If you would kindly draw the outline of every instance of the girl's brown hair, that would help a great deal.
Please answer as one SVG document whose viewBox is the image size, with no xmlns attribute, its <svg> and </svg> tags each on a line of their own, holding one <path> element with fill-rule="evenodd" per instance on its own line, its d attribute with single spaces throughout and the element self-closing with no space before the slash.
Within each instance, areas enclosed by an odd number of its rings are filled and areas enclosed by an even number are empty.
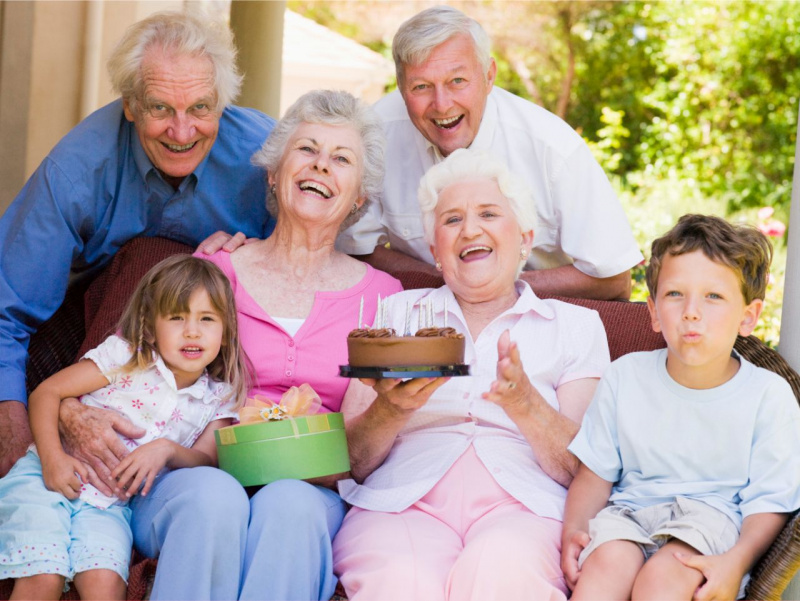
<svg viewBox="0 0 800 601">
<path fill-rule="evenodd" d="M 146 368 L 154 362 L 157 354 L 155 343 L 155 322 L 157 317 L 163 317 L 188 311 L 190 297 L 198 288 L 207 291 L 212 307 L 219 315 L 223 324 L 222 344 L 218 355 L 206 368 L 213 379 L 230 384 L 237 409 L 244 403 L 249 384 L 250 364 L 240 344 L 235 302 L 229 281 L 222 271 L 211 262 L 188 255 L 173 255 L 160 262 L 148 271 L 137 286 L 118 324 L 118 332 L 134 349 L 133 355 L 128 363 L 122 367 L 123 372 Z"/>
</svg>

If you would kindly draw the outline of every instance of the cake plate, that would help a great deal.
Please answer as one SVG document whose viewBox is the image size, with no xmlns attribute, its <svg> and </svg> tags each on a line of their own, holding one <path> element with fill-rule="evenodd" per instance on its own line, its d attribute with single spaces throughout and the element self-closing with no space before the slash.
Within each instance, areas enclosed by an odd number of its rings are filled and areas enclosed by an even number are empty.
<svg viewBox="0 0 800 601">
<path fill-rule="evenodd" d="M 339 372 L 340 376 L 351 378 L 372 378 L 377 379 L 388 378 L 403 379 L 427 377 L 440 377 L 463 376 L 469 375 L 469 365 L 463 364 L 455 365 L 421 366 L 383 367 L 379 366 L 353 367 L 349 365 L 340 365 Z"/>
</svg>

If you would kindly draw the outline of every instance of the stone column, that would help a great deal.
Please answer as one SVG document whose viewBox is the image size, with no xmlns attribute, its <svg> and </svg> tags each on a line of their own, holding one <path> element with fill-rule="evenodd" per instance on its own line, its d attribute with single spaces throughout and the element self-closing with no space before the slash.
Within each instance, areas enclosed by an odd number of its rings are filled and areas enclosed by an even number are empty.
<svg viewBox="0 0 800 601">
<path fill-rule="evenodd" d="M 275 118 L 279 119 L 283 45 L 283 32 L 285 1 L 261 1 L 233 0 L 231 4 L 230 23 L 239 52 L 238 59 L 239 65 L 245 77 L 241 94 L 236 104 L 258 109 Z"/>
</svg>

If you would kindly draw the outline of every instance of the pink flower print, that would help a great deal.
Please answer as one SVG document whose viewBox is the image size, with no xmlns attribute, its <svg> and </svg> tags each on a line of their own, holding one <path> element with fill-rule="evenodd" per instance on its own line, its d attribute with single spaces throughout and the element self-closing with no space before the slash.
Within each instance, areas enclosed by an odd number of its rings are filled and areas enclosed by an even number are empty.
<svg viewBox="0 0 800 601">
<path fill-rule="evenodd" d="M 138 399 L 135 399 L 131 401 L 132 406 L 137 409 L 142 409 L 143 405 L 142 401 Z"/>
<path fill-rule="evenodd" d="M 130 376 L 125 376 L 120 379 L 119 384 L 120 384 L 120 388 L 126 388 L 131 386 L 132 382 L 132 377 Z"/>
<path fill-rule="evenodd" d="M 148 389 L 149 393 L 152 394 L 159 390 L 159 386 L 157 385 L 154 386 Z"/>
<path fill-rule="evenodd" d="M 122 437 L 122 439 L 125 445 L 130 448 L 134 448 L 137 446 L 137 442 L 134 440 L 126 437 Z"/>
<path fill-rule="evenodd" d="M 151 414 L 147 412 L 143 412 L 141 416 L 144 421 L 146 422 L 150 422 L 154 419 L 153 418 Z"/>
<path fill-rule="evenodd" d="M 171 420 L 176 422 L 180 422 L 183 418 L 182 414 L 178 408 L 174 409 L 171 416 Z"/>
<path fill-rule="evenodd" d="M 166 422 L 165 421 L 161 421 L 159 422 L 155 422 L 155 424 L 154 424 L 159 430 L 163 430 L 166 426 Z"/>
</svg>

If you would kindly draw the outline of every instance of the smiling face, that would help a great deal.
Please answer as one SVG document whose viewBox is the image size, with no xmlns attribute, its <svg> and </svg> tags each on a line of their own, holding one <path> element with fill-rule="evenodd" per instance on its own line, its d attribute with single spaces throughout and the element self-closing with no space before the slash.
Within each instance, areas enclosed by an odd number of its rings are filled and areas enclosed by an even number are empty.
<svg viewBox="0 0 800 601">
<path fill-rule="evenodd" d="M 306 222 L 338 228 L 356 203 L 359 207 L 365 201 L 360 196 L 361 179 L 363 166 L 363 145 L 358 131 L 349 125 L 333 125 L 313 123 L 301 123 L 289 139 L 275 174 L 269 174 L 269 184 L 275 185 L 279 206 L 278 219 L 300 217 Z"/>
<path fill-rule="evenodd" d="M 215 108 L 215 95 L 212 64 L 207 57 L 194 57 L 169 54 L 160 49 L 150 49 L 142 62 L 143 98 L 139 100 L 136 112 L 126 99 L 123 106 L 127 120 L 134 122 L 139 139 L 146 154 L 152 163 L 171 184 L 176 185 L 185 177 L 193 172 L 211 150 L 218 132 L 220 114 Z"/>
<path fill-rule="evenodd" d="M 509 203 L 493 179 L 476 179 L 463 181 L 449 186 L 441 191 L 434 213 L 434 243 L 431 250 L 437 262 L 441 263 L 444 279 L 457 297 L 472 302 L 497 299 L 507 296 L 516 297 L 515 284 L 517 270 L 520 264 L 522 247 L 529 253 L 533 239 L 533 231 L 522 232 Z"/>
<path fill-rule="evenodd" d="M 205 289 L 199 287 L 191 294 L 187 312 L 155 317 L 155 347 L 169 369 L 174 373 L 178 389 L 192 385 L 202 374 L 205 369 L 217 356 L 221 349 L 224 327 L 221 317 L 214 308 Z"/>
<path fill-rule="evenodd" d="M 663 257 L 657 285 L 656 299 L 648 298 L 653 329 L 663 334 L 668 346 L 667 369 L 672 378 L 678 383 L 690 388 L 701 389 L 716 387 L 731 379 L 738 369 L 738 362 L 730 356 L 737 334 L 748 336 L 754 329 L 764 301 L 757 299 L 745 305 L 739 279 L 733 269 L 710 259 L 701 250 L 675 256 L 667 254 Z"/>
<path fill-rule="evenodd" d="M 423 136 L 438 148 L 444 157 L 459 148 L 466 148 L 470 146 L 478 132 L 483 115 L 488 95 L 492 87 L 496 71 L 494 59 L 485 73 L 477 59 L 473 42 L 468 35 L 457 35 L 436 47 L 425 62 L 419 65 L 406 65 L 400 90 L 405 102 L 410 119 Z"/>
</svg>

